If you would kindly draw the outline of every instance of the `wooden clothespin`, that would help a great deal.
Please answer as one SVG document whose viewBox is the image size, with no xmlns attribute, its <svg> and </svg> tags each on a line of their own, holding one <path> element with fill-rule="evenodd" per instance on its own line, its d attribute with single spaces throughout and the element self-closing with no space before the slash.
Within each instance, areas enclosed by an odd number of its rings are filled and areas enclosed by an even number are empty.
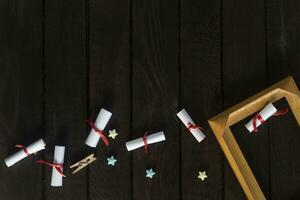
<svg viewBox="0 0 300 200">
<path fill-rule="evenodd" d="M 70 166 L 70 168 L 78 167 L 71 173 L 74 174 L 76 173 L 91 163 L 96 160 L 96 157 L 94 157 L 94 154 L 90 154 L 90 155 L 76 163 Z"/>
</svg>

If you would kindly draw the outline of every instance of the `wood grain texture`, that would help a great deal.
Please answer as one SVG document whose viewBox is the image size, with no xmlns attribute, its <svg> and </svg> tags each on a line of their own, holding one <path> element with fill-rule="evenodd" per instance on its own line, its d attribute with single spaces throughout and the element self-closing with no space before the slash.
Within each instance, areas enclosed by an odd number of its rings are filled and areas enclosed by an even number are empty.
<svg viewBox="0 0 300 200">
<path fill-rule="evenodd" d="M 72 176 L 68 167 L 72 163 L 76 162 L 82 158 L 79 154 L 84 154 L 84 143 L 86 135 L 87 100 L 86 99 L 87 94 L 86 57 L 86 40 L 85 23 L 86 17 L 84 0 L 66 1 L 53 0 L 45 2 L 45 84 L 45 102 L 46 124 L 46 139 L 49 146 L 46 152 L 46 160 L 53 162 L 54 145 L 66 145 L 65 160 L 65 169 L 67 178 L 63 179 L 63 187 L 50 187 L 51 175 L 51 169 L 45 168 L 46 177 L 45 182 L 45 199 L 49 199 L 53 200 L 58 199 L 77 199 L 83 200 L 87 199 L 87 170 Z"/>
<path fill-rule="evenodd" d="M 269 82 L 272 83 L 280 79 L 285 76 L 289 75 L 293 76 L 298 86 L 300 85 L 300 81 L 299 77 L 300 73 L 300 56 L 299 52 L 300 36 L 299 37 L 300 29 L 299 25 L 300 17 L 299 11 L 300 7 L 300 2 L 294 1 L 268 0 L 266 6 L 267 37 L 268 67 L 268 74 Z M 300 143 L 299 128 L 291 112 L 286 116 L 274 118 L 270 123 L 270 135 L 271 181 L 271 196 L 273 200 L 282 199 L 299 199 L 300 194 L 299 190 L 300 180 L 300 163 L 299 159 L 293 159 L 299 157 Z M 283 101 L 275 106 L 282 108 L 288 105 Z"/>
<path fill-rule="evenodd" d="M 0 5 L 0 154 L 3 158 L 17 150 L 13 146 L 18 143 L 28 144 L 44 135 L 48 147 L 42 154 L 34 155 L 10 168 L 0 163 L 0 199 L 10 200 L 29 199 L 117 200 L 204 199 L 245 199 L 244 194 L 225 158 L 222 166 L 222 154 L 205 120 L 252 95 L 288 75 L 292 75 L 299 86 L 300 76 L 299 60 L 300 4 L 297 0 L 226 0 L 174 0 L 126 0 L 69 0 L 15 1 L 1 0 Z M 259 134 L 249 134 L 243 126 L 250 118 L 230 127 L 267 199 L 299 199 L 300 163 L 297 159 L 300 149 L 297 123 L 291 114 L 273 120 L 259 128 Z M 35 164 L 34 160 L 41 157 L 52 162 L 55 144 L 66 144 L 65 166 L 67 167 L 92 152 L 96 152 L 97 161 L 76 175 L 71 175 L 71 170 L 66 171 L 67 177 L 62 188 L 50 188 L 51 171 L 48 167 Z M 89 130 L 85 121 L 88 117 L 95 118 L 101 106 L 113 112 L 113 116 L 106 129 L 116 128 L 119 132 L 117 139 L 112 141 L 109 148 L 104 147 L 101 141 L 95 150 L 83 145 Z M 142 136 L 147 131 L 154 132 L 164 130 L 167 141 L 149 146 L 149 153 L 145 155 L 143 148 L 127 153 L 125 142 Z M 176 117 L 176 113 L 185 106 L 197 123 L 205 128 L 207 138 L 199 145 Z M 107 167 L 106 157 L 112 154 L 119 158 L 115 168 Z M 196 178 L 199 169 L 207 170 L 209 178 L 204 182 L 199 182 Z M 145 179 L 145 170 L 152 166 L 157 173 L 153 180 Z M 275 105 L 283 108 L 287 104 L 282 101 Z"/>
<path fill-rule="evenodd" d="M 90 54 L 89 81 L 89 115 L 95 118 L 102 106 L 112 112 L 112 117 L 105 131 L 106 135 L 110 129 L 116 129 L 119 135 L 113 140 L 109 138 L 110 144 L 107 148 L 102 141 L 99 142 L 96 155 L 98 159 L 89 169 L 89 195 L 91 200 L 95 199 L 116 200 L 122 199 L 127 200 L 131 199 L 131 164 L 130 153 L 126 151 L 125 142 L 130 136 L 131 94 L 131 76 L 130 61 L 129 57 L 130 53 L 130 43 L 129 38 L 130 34 L 129 17 L 129 10 L 130 6 L 129 1 L 117 0 L 107 0 L 103 1 L 90 1 L 89 40 L 89 56 Z M 116 166 L 108 166 L 106 158 L 113 154 L 117 159 Z"/>
<path fill-rule="evenodd" d="M 240 101 L 256 93 L 266 87 L 266 72 L 265 49 L 265 34 L 264 11 L 264 1 L 240 1 L 230 0 L 223 3 L 223 72 L 224 104 L 226 108 L 234 105 Z M 244 126 L 248 119 L 245 119 L 235 126 L 232 127 L 232 131 L 246 158 L 258 182 L 267 198 L 269 197 L 269 164 L 268 141 L 268 133 L 267 126 L 261 126 L 259 130 L 259 134 L 249 134 Z M 244 199 L 245 197 L 242 190 L 235 177 L 229 165 L 225 161 L 224 182 L 224 199 Z"/>
<path fill-rule="evenodd" d="M 0 153 L 1 158 L 0 171 L 0 198 L 8 200 L 20 199 L 27 200 L 39 200 L 43 198 L 43 170 L 33 162 L 38 156 L 33 155 L 17 163 L 9 168 L 5 164 L 3 159 L 9 155 L 19 150 L 13 146 L 19 144 L 27 145 L 39 138 L 43 137 L 42 80 L 42 23 L 41 19 L 42 13 L 42 5 L 40 1 L 32 1 L 27 3 L 16 1 L 0 1 L 0 72 L 0 125 L 1 129 L 0 146 L 1 144 Z"/>
<path fill-rule="evenodd" d="M 180 6 L 181 10 L 180 31 L 181 29 L 181 64 L 181 99 L 180 97 L 181 106 L 186 108 L 196 123 L 197 123 L 205 129 L 206 138 L 199 144 L 183 125 L 181 133 L 182 141 L 182 160 L 181 164 L 182 168 L 182 199 L 186 200 L 199 199 L 222 199 L 222 166 L 223 164 L 222 153 L 211 130 L 207 124 L 206 119 L 222 111 L 221 59 L 220 22 L 221 22 L 220 1 L 206 1 L 188 0 L 181 2 Z M 199 170 L 206 170 L 208 178 L 203 182 L 197 178 Z"/>
<path fill-rule="evenodd" d="M 133 107 L 132 111 L 133 127 L 131 139 L 142 137 L 147 130 L 150 133 L 163 130 L 166 137 L 166 141 L 149 146 L 149 153 L 145 155 L 143 147 L 132 152 L 133 156 L 133 199 L 137 200 L 142 199 L 148 200 L 153 199 L 159 200 L 170 199 L 176 200 L 180 198 L 180 181 L 179 138 L 180 136 L 178 123 L 176 120 L 176 115 L 178 108 L 178 6 L 178 2 L 172 0 L 162 1 L 132 0 L 132 60 L 133 64 L 132 75 L 132 82 L 133 88 L 132 93 Z M 152 167 L 157 173 L 153 179 L 145 178 L 146 170 Z"/>
</svg>

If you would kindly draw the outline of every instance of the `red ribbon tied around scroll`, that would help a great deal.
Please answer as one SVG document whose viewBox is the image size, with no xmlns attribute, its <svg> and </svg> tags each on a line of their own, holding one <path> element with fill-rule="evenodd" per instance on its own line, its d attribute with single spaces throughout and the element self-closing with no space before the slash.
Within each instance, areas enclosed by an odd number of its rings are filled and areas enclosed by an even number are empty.
<svg viewBox="0 0 300 200">
<path fill-rule="evenodd" d="M 51 167 L 54 167 L 58 172 L 61 176 L 66 177 L 63 173 L 63 165 L 61 164 L 54 163 L 50 163 L 46 161 L 39 159 L 41 160 L 37 160 L 36 163 L 41 164 L 47 165 Z"/>
<path fill-rule="evenodd" d="M 148 149 L 147 136 L 148 132 L 145 132 L 145 133 L 142 139 L 143 139 L 144 145 L 145 154 L 146 153 L 148 153 Z"/>
<path fill-rule="evenodd" d="M 262 125 L 265 121 L 261 116 L 262 115 L 257 114 L 253 119 L 253 128 L 254 132 L 258 133 L 256 132 L 258 132 L 256 121 L 258 120 Z M 288 108 L 284 108 L 283 110 L 278 111 L 273 114 L 273 116 L 281 116 L 287 114 L 289 110 Z"/>
<path fill-rule="evenodd" d="M 193 129 L 201 129 L 199 130 L 203 131 L 205 130 L 201 127 L 197 125 L 193 124 L 189 122 L 187 125 L 188 125 L 187 128 L 191 131 Z"/>
<path fill-rule="evenodd" d="M 23 149 L 23 150 L 27 156 L 30 155 L 27 148 L 23 145 L 18 144 L 14 146 L 17 148 Z"/>
<path fill-rule="evenodd" d="M 101 130 L 98 129 L 93 122 L 89 119 L 87 120 L 86 120 L 90 127 L 97 133 L 98 133 L 98 134 L 105 144 L 107 147 L 109 144 L 109 142 L 106 137 Z"/>
</svg>

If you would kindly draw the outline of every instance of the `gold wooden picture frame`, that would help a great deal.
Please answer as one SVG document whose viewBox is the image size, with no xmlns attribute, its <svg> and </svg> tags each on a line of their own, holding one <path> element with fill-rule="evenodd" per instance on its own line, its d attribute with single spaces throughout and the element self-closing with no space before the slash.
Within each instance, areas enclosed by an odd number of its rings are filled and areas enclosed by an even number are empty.
<svg viewBox="0 0 300 200">
<path fill-rule="evenodd" d="M 218 142 L 222 149 L 241 186 L 245 193 L 248 199 L 258 200 L 262 200 L 266 199 L 253 174 L 243 154 L 230 129 L 230 127 L 249 116 L 265 107 L 268 103 L 272 103 L 280 99 L 285 97 L 300 127 L 300 92 L 292 77 L 287 77 L 266 89 L 247 99 L 238 104 L 215 116 L 208 121 L 216 137 Z"/>
</svg>

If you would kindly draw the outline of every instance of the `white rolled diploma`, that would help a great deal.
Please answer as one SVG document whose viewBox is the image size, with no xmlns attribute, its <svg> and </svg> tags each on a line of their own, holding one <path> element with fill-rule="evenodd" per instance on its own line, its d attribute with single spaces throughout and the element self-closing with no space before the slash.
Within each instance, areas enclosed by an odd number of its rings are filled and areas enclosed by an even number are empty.
<svg viewBox="0 0 300 200">
<path fill-rule="evenodd" d="M 262 109 L 259 113 L 259 114 L 265 122 L 268 119 L 277 112 L 277 110 L 272 103 L 270 103 Z M 253 119 L 251 119 L 245 126 L 250 133 L 254 130 L 253 123 Z M 262 124 L 261 123 L 257 118 L 256 120 L 256 127 L 258 127 Z"/>
<path fill-rule="evenodd" d="M 10 156 L 5 159 L 5 164 L 6 162 L 7 167 L 9 167 L 13 165 L 24 158 L 28 156 L 25 152 L 24 149 L 20 149 L 19 151 Z M 43 139 L 40 139 L 25 147 L 30 155 L 44 149 L 46 145 Z"/>
<path fill-rule="evenodd" d="M 194 121 L 192 119 L 185 109 L 182 109 L 181 111 L 177 113 L 177 115 L 179 118 L 188 129 L 189 124 L 188 126 L 189 122 L 190 123 L 194 125 L 195 125 Z M 200 128 L 194 128 L 196 129 L 191 129 L 189 130 L 196 139 L 199 143 L 200 142 L 206 137 L 204 133 L 202 132 Z"/>
<path fill-rule="evenodd" d="M 99 113 L 94 124 L 100 131 L 103 131 L 105 128 L 112 115 L 112 113 L 102 108 Z M 100 137 L 98 133 L 93 129 L 92 128 L 85 142 L 85 144 L 91 147 L 95 148 L 97 145 L 99 141 Z"/>
<path fill-rule="evenodd" d="M 62 164 L 62 166 L 64 162 L 65 148 L 64 146 L 55 146 L 54 154 L 54 158 L 53 163 L 56 164 Z M 52 171 L 51 186 L 57 187 L 62 186 L 63 176 L 59 173 L 55 167 L 52 167 Z"/>
<path fill-rule="evenodd" d="M 147 135 L 147 144 L 151 144 L 159 142 L 166 140 L 163 130 L 159 132 L 153 134 Z M 126 142 L 126 147 L 128 151 L 131 151 L 141 147 L 145 146 L 145 144 L 143 138 L 139 138 L 128 142 Z"/>
</svg>

